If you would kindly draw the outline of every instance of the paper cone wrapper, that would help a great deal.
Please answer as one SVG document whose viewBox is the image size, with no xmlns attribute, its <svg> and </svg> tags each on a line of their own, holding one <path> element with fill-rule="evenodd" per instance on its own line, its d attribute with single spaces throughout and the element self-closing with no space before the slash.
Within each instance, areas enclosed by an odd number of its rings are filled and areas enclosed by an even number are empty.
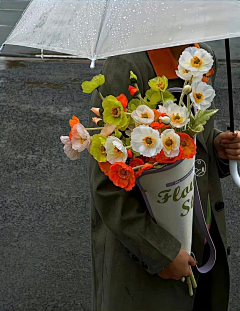
<svg viewBox="0 0 240 311">
<path fill-rule="evenodd" d="M 195 157 L 193 158 L 180 161 L 161 169 L 146 171 L 142 176 L 137 179 L 137 183 L 141 190 L 151 215 L 158 225 L 162 227 L 180 241 L 184 250 L 190 254 L 192 241 L 192 229 L 194 196 L 194 175 L 195 171 L 194 169 Z"/>
</svg>

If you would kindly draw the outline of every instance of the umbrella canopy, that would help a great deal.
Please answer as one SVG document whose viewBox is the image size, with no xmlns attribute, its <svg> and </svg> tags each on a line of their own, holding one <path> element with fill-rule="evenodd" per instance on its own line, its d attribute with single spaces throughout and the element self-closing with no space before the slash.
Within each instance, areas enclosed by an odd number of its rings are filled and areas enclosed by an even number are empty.
<svg viewBox="0 0 240 311">
<path fill-rule="evenodd" d="M 95 0 L 33 0 L 17 25 L 5 42 L 6 45 L 21 46 L 47 50 L 69 54 L 93 60 L 121 54 L 190 43 L 222 39 L 240 36 L 240 2 L 236 0 L 229 0 L 225 1 L 219 0 L 212 1 L 206 0 L 181 0 Z"/>
</svg>

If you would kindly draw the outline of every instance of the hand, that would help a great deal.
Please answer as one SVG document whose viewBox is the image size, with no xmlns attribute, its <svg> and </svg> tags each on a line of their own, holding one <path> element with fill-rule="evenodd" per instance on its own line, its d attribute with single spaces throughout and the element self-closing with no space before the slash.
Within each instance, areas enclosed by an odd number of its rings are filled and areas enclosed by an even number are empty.
<svg viewBox="0 0 240 311">
<path fill-rule="evenodd" d="M 189 255 L 185 250 L 181 248 L 179 253 L 173 262 L 168 266 L 164 269 L 159 272 L 158 273 L 159 276 L 164 279 L 168 279 L 179 280 L 183 277 L 187 277 L 191 275 L 191 271 L 189 267 L 189 265 L 193 266 L 197 265 L 197 263 L 192 256 Z"/>
<path fill-rule="evenodd" d="M 235 133 L 229 132 L 224 132 L 219 134 L 214 140 L 213 144 L 219 158 L 239 161 L 240 159 L 240 132 L 236 131 Z"/>
</svg>

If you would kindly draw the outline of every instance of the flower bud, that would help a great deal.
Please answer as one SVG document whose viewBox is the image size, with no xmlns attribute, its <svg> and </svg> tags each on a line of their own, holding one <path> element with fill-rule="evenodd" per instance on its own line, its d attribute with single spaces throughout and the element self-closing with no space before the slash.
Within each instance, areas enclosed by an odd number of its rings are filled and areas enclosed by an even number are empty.
<svg viewBox="0 0 240 311">
<path fill-rule="evenodd" d="M 189 94 L 192 90 L 191 86 L 190 85 L 186 85 L 186 87 L 185 85 L 182 91 L 183 94 Z"/>
<path fill-rule="evenodd" d="M 137 83 L 137 77 L 131 70 L 130 72 L 130 79 L 131 83 Z"/>
<path fill-rule="evenodd" d="M 99 126 L 103 126 L 103 124 L 104 124 L 102 119 L 101 118 L 93 117 L 92 120 L 95 124 Z"/>
<path fill-rule="evenodd" d="M 102 110 L 101 112 L 102 108 L 97 108 L 93 107 L 92 106 L 91 111 L 97 115 L 97 116 L 101 116 L 102 114 Z"/>
<path fill-rule="evenodd" d="M 130 85 L 128 89 L 132 97 L 133 96 L 136 96 L 141 93 L 139 92 L 138 88 L 131 86 Z"/>
<path fill-rule="evenodd" d="M 159 117 L 160 120 L 161 118 L 162 123 L 166 125 L 169 125 L 171 121 L 171 118 L 168 116 L 162 116 L 164 117 Z"/>
</svg>

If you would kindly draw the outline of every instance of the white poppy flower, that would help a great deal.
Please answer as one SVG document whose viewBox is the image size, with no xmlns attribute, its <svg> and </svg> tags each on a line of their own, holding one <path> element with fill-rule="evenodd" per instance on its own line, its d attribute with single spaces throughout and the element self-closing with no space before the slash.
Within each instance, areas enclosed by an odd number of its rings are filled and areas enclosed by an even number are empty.
<svg viewBox="0 0 240 311">
<path fill-rule="evenodd" d="M 180 136 L 176 134 L 174 130 L 172 129 L 167 129 L 163 131 L 161 135 L 161 141 L 162 139 L 164 153 L 166 157 L 174 157 L 178 156 L 179 152 L 180 142 Z"/>
<path fill-rule="evenodd" d="M 163 106 L 165 110 L 165 113 L 167 113 L 167 111 L 168 107 L 174 104 L 175 103 L 171 100 L 169 100 L 165 102 Z"/>
<path fill-rule="evenodd" d="M 109 136 L 106 141 L 105 147 L 107 155 L 107 161 L 111 163 L 112 164 L 116 162 L 126 162 L 128 155 L 127 150 L 123 145 L 122 141 L 116 137 L 112 136 Z"/>
<path fill-rule="evenodd" d="M 180 128 L 187 124 L 189 121 L 189 114 L 188 110 L 186 106 L 183 106 L 183 107 L 173 103 L 169 105 L 168 105 L 166 114 L 170 117 L 171 121 L 171 125 L 176 128 Z"/>
<path fill-rule="evenodd" d="M 179 59 L 179 65 L 185 69 L 194 72 L 198 71 L 196 72 L 207 73 L 212 67 L 213 63 L 213 59 L 212 55 L 205 50 L 203 49 L 199 49 L 195 47 L 189 47 L 184 50 Z"/>
<path fill-rule="evenodd" d="M 72 139 L 71 140 L 73 149 L 79 151 L 77 152 L 82 152 L 85 148 L 89 149 L 91 143 L 91 139 L 89 134 L 88 132 L 82 124 L 78 123 L 74 125 L 71 131 L 72 135 Z"/>
<path fill-rule="evenodd" d="M 215 97 L 215 92 L 213 88 L 209 85 L 203 82 L 192 83 L 192 93 L 190 93 L 190 97 L 192 102 L 193 102 L 195 107 L 201 110 L 205 110 L 209 108 L 210 107 L 214 97 Z"/>
<path fill-rule="evenodd" d="M 80 158 L 81 153 L 76 150 L 75 151 L 72 147 L 72 143 L 69 137 L 70 136 L 61 136 L 60 138 L 62 142 L 64 145 L 64 152 L 67 156 L 68 157 L 72 160 L 75 160 Z"/>
<path fill-rule="evenodd" d="M 166 113 L 166 108 L 164 106 L 160 105 L 158 105 L 158 111 L 162 113 Z M 168 102 L 168 101 L 167 100 L 167 102 Z M 166 104 L 166 103 L 165 102 L 165 104 Z"/>
<path fill-rule="evenodd" d="M 152 157 L 156 155 L 161 151 L 163 147 L 162 142 L 159 136 L 159 132 L 158 131 L 147 126 L 142 125 L 135 128 L 134 129 L 131 134 L 131 141 L 132 149 L 137 152 L 144 156 L 148 157 Z"/>
<path fill-rule="evenodd" d="M 180 65 L 178 65 L 178 70 L 175 71 L 177 75 L 177 76 L 186 81 L 189 81 L 193 75 L 192 82 L 196 82 L 201 81 L 203 77 L 203 73 L 199 71 L 191 71 L 187 69 L 186 69 Z"/>
<path fill-rule="evenodd" d="M 137 124 L 142 124 L 147 125 L 151 124 L 154 120 L 154 114 L 153 110 L 148 107 L 149 106 L 143 105 L 139 105 L 136 110 L 134 110 L 131 114 L 131 116 Z"/>
</svg>

